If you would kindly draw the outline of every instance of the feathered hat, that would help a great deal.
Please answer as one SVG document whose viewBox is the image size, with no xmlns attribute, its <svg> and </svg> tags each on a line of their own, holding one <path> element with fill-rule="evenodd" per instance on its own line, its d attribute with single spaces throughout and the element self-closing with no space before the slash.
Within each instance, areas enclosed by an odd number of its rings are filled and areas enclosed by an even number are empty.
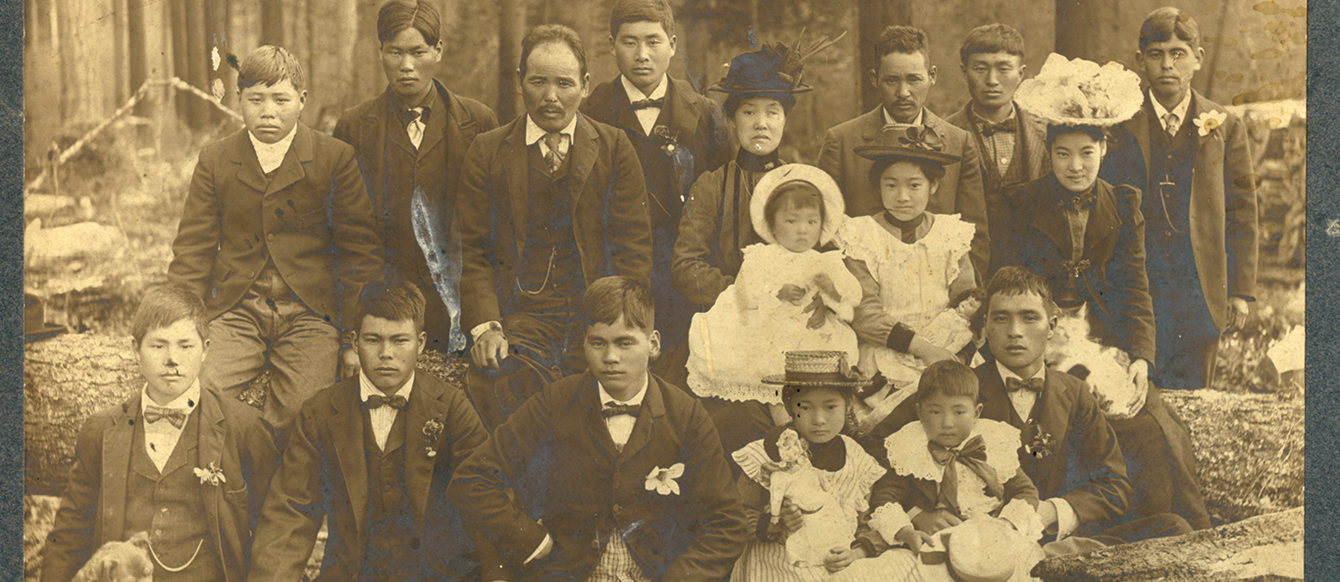
<svg viewBox="0 0 1340 582">
<path fill-rule="evenodd" d="M 1022 81 L 1015 95 L 1015 101 L 1025 110 L 1045 120 L 1051 125 L 1111 127 L 1130 119 L 1141 107 L 1144 99 L 1138 75 L 1113 61 L 1101 66 L 1093 62 L 1077 58 L 1072 60 L 1052 52 L 1035 78 Z"/>
<path fill-rule="evenodd" d="M 791 94 L 809 92 L 813 88 L 803 82 L 804 60 L 835 43 L 846 35 L 845 30 L 836 36 L 805 44 L 804 39 L 805 30 L 803 29 L 793 48 L 780 42 L 765 43 L 758 49 L 738 55 L 732 59 L 725 77 L 708 89 L 712 91 L 738 95 L 777 94 Z M 752 30 L 750 36 L 752 46 L 753 36 Z"/>
</svg>

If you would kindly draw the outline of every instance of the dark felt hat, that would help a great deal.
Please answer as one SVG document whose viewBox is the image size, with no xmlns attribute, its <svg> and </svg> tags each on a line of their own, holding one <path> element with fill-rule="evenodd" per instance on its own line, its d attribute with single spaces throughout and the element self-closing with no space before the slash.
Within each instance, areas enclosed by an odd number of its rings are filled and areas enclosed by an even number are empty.
<svg viewBox="0 0 1340 582">
<path fill-rule="evenodd" d="M 942 166 L 961 161 L 959 156 L 944 152 L 944 141 L 932 128 L 921 126 L 900 127 L 896 126 L 886 126 L 881 131 L 875 143 L 868 145 L 857 146 L 853 149 L 858 156 L 875 161 L 899 159 L 927 162 Z"/>
<path fill-rule="evenodd" d="M 859 388 L 867 385 L 872 381 L 848 364 L 846 351 L 790 351 L 785 353 L 785 373 L 765 376 L 762 382 L 773 385 L 848 388 Z"/>
<path fill-rule="evenodd" d="M 787 95 L 811 91 L 812 87 L 804 83 L 802 79 L 805 59 L 838 41 L 845 35 L 845 31 L 835 37 L 818 41 L 808 45 L 803 44 L 804 29 L 793 48 L 781 43 L 765 43 L 758 49 L 738 55 L 732 59 L 725 77 L 709 88 L 708 90 L 736 95 Z"/>
</svg>

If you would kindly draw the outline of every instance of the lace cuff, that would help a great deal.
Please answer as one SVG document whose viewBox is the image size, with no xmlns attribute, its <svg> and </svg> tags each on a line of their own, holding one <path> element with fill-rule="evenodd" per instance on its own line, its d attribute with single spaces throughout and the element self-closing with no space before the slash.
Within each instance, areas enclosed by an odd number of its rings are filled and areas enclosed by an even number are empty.
<svg viewBox="0 0 1340 582">
<path fill-rule="evenodd" d="M 1013 525 L 1016 530 L 1026 539 L 1031 542 L 1035 542 L 1041 538 L 1043 529 L 1041 520 L 1035 509 L 1022 499 L 1013 499 L 999 512 L 999 517 Z"/>
<path fill-rule="evenodd" d="M 890 545 L 899 544 L 895 536 L 902 528 L 912 526 L 911 520 L 906 512 L 896 503 L 886 503 L 873 511 L 868 525 L 883 537 L 884 541 Z"/>
</svg>

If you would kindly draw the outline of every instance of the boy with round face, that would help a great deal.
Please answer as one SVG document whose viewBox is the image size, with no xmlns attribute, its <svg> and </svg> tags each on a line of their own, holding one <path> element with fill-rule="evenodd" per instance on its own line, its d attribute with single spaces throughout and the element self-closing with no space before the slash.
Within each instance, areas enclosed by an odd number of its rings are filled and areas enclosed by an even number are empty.
<svg viewBox="0 0 1340 582">
<path fill-rule="evenodd" d="M 455 469 L 488 437 L 465 393 L 416 368 L 416 358 L 425 348 L 425 298 L 413 283 L 393 280 L 369 283 L 359 297 L 360 318 L 354 343 L 359 354 L 360 372 L 318 393 L 304 405 L 266 501 L 265 511 L 257 527 L 248 580 L 295 580 L 301 578 L 324 518 L 330 531 L 320 575 L 324 579 L 413 580 L 442 577 L 491 579 L 502 568 L 491 548 L 462 528 L 457 512 L 445 501 L 445 491 Z"/>
<path fill-rule="evenodd" d="M 467 336 L 460 327 L 460 226 L 455 214 L 455 199 L 460 186 L 460 168 L 466 152 L 476 136 L 498 126 L 494 112 L 482 103 L 449 90 L 436 76 L 443 56 L 440 15 L 434 2 L 423 0 L 387 0 L 378 11 L 376 56 L 385 74 L 387 85 L 378 95 L 342 113 L 332 135 L 354 147 L 380 233 L 386 245 L 384 255 L 391 276 L 416 283 L 426 297 L 425 327 L 428 349 L 444 352 L 464 349 Z M 347 350 L 345 361 L 347 375 L 356 373 L 356 350 Z M 417 221 L 415 197 L 422 199 Z"/>
<path fill-rule="evenodd" d="M 149 289 L 131 320 L 133 342 L 145 386 L 120 405 L 97 412 L 85 422 L 75 447 L 75 463 L 53 527 L 42 553 L 42 581 L 68 581 L 82 568 L 106 572 L 113 564 L 84 563 L 103 544 L 127 540 L 136 532 L 146 532 L 156 577 L 182 576 L 202 580 L 241 579 L 247 570 L 246 549 L 251 545 L 250 524 L 255 523 L 279 456 L 268 426 L 255 409 L 202 388 L 196 376 L 207 362 L 210 333 L 205 304 L 189 289 L 175 284 Z"/>
</svg>

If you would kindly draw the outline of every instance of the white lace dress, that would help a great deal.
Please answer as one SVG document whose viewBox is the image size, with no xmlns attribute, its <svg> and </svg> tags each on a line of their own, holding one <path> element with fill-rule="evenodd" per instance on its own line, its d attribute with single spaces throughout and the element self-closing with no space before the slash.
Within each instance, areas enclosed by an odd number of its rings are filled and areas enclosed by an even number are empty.
<svg viewBox="0 0 1340 582">
<path fill-rule="evenodd" d="M 738 401 L 754 400 L 768 404 L 781 404 L 777 387 L 762 383 L 763 376 L 784 373 L 784 352 L 795 350 L 846 350 L 853 365 L 859 358 L 856 334 L 849 325 L 862 294 L 860 281 L 846 268 L 841 251 L 793 253 L 780 245 L 760 243 L 743 248 L 743 263 L 734 283 L 723 292 L 709 311 L 693 315 L 689 335 L 688 385 L 699 396 Z M 775 296 L 786 283 L 803 287 L 806 295 L 798 304 L 782 301 Z M 816 285 L 814 281 L 819 273 L 832 280 L 834 295 Z M 808 325 L 817 308 L 823 311 L 820 327 L 812 328 Z"/>
</svg>

